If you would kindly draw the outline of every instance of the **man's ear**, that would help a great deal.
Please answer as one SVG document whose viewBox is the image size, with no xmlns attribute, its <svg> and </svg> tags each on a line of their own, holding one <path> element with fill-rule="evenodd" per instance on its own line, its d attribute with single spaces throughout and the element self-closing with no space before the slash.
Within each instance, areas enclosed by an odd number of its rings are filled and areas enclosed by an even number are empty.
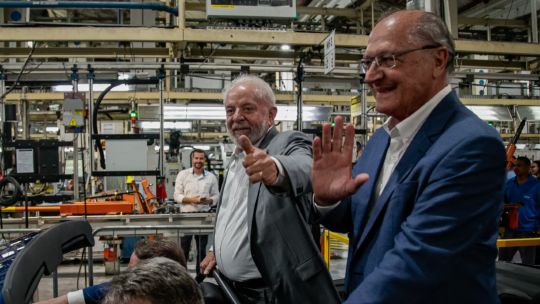
<svg viewBox="0 0 540 304">
<path fill-rule="evenodd" d="M 448 64 L 449 53 L 447 49 L 443 47 L 441 47 L 435 51 L 434 60 L 435 65 L 433 71 L 433 76 L 436 78 L 446 73 L 447 64 Z"/>
<path fill-rule="evenodd" d="M 269 109 L 269 120 L 272 125 L 273 125 L 275 118 L 277 115 L 277 107 L 274 106 Z"/>
</svg>

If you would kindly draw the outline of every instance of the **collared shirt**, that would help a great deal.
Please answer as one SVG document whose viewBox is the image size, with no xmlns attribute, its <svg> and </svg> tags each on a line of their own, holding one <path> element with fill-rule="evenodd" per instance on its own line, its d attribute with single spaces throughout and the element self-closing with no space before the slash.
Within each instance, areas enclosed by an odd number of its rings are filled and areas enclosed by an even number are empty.
<svg viewBox="0 0 540 304">
<path fill-rule="evenodd" d="M 215 247 L 214 252 L 217 264 L 221 272 L 228 278 L 235 281 L 243 281 L 262 277 L 254 262 L 250 249 L 248 231 L 247 214 L 249 179 L 242 164 L 246 154 L 243 152 L 233 154 L 228 171 L 226 181 L 222 189 L 223 193 L 216 224 L 215 235 Z"/>
<path fill-rule="evenodd" d="M 200 212 L 209 210 L 210 206 L 206 204 L 196 204 L 182 203 L 183 198 L 197 196 L 212 198 L 212 204 L 216 204 L 219 197 L 218 182 L 216 176 L 213 174 L 204 170 L 201 175 L 196 175 L 192 167 L 181 171 L 177 175 L 175 183 L 174 200 L 182 205 L 180 205 L 181 212 Z"/>
<path fill-rule="evenodd" d="M 392 172 L 409 146 L 412 140 L 433 110 L 442 100 L 447 95 L 451 92 L 451 86 L 447 85 L 430 99 L 430 100 L 408 117 L 391 128 L 392 117 L 388 118 L 383 125 L 384 130 L 390 135 L 390 144 L 386 153 L 376 186 L 376 191 L 371 199 L 375 201 L 384 189 Z M 325 214 L 337 206 L 341 202 L 328 206 L 318 206 L 314 200 L 314 204 L 321 214 Z"/>
<path fill-rule="evenodd" d="M 533 176 L 529 174 L 527 181 L 522 184 L 518 184 L 516 176 L 506 182 L 504 197 L 504 203 L 519 203 L 524 205 L 518 209 L 518 226 L 514 231 L 527 232 L 534 232 L 539 228 L 540 210 L 540 182 Z"/>
<path fill-rule="evenodd" d="M 231 158 L 230 165 L 228 169 L 227 177 L 222 189 L 222 197 L 216 222 L 215 235 L 215 247 L 213 248 L 217 264 L 221 272 L 228 278 L 235 281 L 243 281 L 260 278 L 262 277 L 255 264 L 251 252 L 248 231 L 247 215 L 248 203 L 249 178 L 242 163 L 246 154 L 237 147 Z M 278 169 L 278 178 L 272 186 L 281 187 L 286 180 L 286 176 L 281 163 L 276 158 L 272 157 Z M 254 145 L 258 146 L 262 140 Z"/>
<path fill-rule="evenodd" d="M 433 110 L 442 100 L 447 95 L 451 92 L 451 86 L 447 85 L 430 99 L 430 100 L 408 117 L 397 124 L 392 129 L 391 124 L 393 120 L 390 116 L 383 125 L 384 130 L 390 135 L 390 141 L 379 177 L 376 190 L 377 197 L 382 193 L 390 176 L 403 155 L 409 146 L 412 140 Z"/>
</svg>

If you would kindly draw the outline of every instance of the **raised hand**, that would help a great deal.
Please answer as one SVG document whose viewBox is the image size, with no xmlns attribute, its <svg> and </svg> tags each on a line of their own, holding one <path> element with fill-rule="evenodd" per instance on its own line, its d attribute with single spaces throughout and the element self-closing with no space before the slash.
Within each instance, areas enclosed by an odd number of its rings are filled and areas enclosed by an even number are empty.
<svg viewBox="0 0 540 304">
<path fill-rule="evenodd" d="M 274 161 L 266 152 L 253 146 L 249 138 L 243 135 L 238 138 L 238 144 L 246 154 L 246 156 L 243 161 L 243 165 L 251 183 L 261 182 L 269 186 L 273 185 L 276 181 L 278 177 L 278 170 Z"/>
<path fill-rule="evenodd" d="M 368 178 L 368 174 L 360 174 L 353 178 L 352 175 L 352 155 L 354 140 L 354 127 L 349 123 L 345 129 L 345 140 L 343 140 L 343 119 L 340 115 L 335 118 L 335 126 L 333 134 L 331 134 L 331 126 L 327 123 L 323 123 L 322 132 L 322 140 L 317 136 L 313 142 L 313 155 L 312 182 L 315 200 L 318 205 L 331 205 L 341 200 L 354 193 Z"/>
</svg>

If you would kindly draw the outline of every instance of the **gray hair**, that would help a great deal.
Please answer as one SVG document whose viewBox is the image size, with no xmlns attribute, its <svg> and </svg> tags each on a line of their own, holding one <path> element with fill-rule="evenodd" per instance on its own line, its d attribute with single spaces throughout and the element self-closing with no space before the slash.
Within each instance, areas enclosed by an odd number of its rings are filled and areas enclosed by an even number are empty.
<svg viewBox="0 0 540 304">
<path fill-rule="evenodd" d="M 409 30 L 408 37 L 410 43 L 426 43 L 439 45 L 446 48 L 449 54 L 449 55 L 446 67 L 447 73 L 453 72 L 454 68 L 455 45 L 454 41 L 444 21 L 434 13 L 422 11 L 422 15 L 416 21 L 416 25 Z M 378 22 L 380 22 L 389 17 L 397 13 L 403 12 L 403 10 L 390 10 L 381 17 Z"/>
<path fill-rule="evenodd" d="M 252 75 L 241 75 L 233 80 L 229 86 L 224 90 L 224 104 L 226 104 L 229 92 L 233 89 L 241 85 L 245 85 L 249 84 L 254 85 L 256 89 L 255 94 L 258 100 L 265 102 L 271 107 L 276 106 L 276 101 L 274 93 L 272 89 L 269 84 L 260 78 L 256 76 Z"/>
<path fill-rule="evenodd" d="M 139 262 L 138 264 L 124 273 L 115 277 L 112 281 L 109 289 L 102 304 L 129 304 L 136 300 L 146 300 L 153 304 L 204 304 L 202 294 L 196 282 L 189 274 L 185 268 L 175 261 L 162 257 L 157 257 Z"/>
<path fill-rule="evenodd" d="M 454 69 L 454 62 L 455 48 L 454 41 L 444 21 L 436 15 L 430 12 L 425 12 L 417 21 L 415 27 L 411 30 L 409 35 L 413 39 L 417 39 L 423 42 L 434 43 L 442 46 L 446 48 L 449 54 L 446 68 L 448 73 L 452 72 Z"/>
</svg>

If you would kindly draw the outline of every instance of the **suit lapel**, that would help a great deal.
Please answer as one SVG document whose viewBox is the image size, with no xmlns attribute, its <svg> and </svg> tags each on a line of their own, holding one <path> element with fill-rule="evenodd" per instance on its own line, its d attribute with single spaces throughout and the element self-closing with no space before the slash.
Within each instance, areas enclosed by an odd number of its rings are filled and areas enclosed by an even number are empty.
<svg viewBox="0 0 540 304">
<path fill-rule="evenodd" d="M 447 122 L 454 113 L 458 106 L 458 99 L 452 91 L 439 104 L 428 117 L 412 141 L 392 173 L 383 191 L 374 204 L 373 209 L 359 241 L 356 246 L 357 251 L 371 230 L 372 230 L 377 219 L 382 213 L 397 185 L 402 183 L 418 162 L 426 153 L 433 143 L 443 131 Z M 372 191 L 376 190 L 373 187 Z"/>
<path fill-rule="evenodd" d="M 365 217 L 372 194 L 376 189 L 376 185 L 378 180 L 378 176 L 381 170 L 389 143 L 390 137 L 381 127 L 374 135 L 372 139 L 375 145 L 372 152 L 367 155 L 366 150 L 364 156 L 367 163 L 363 162 L 354 168 L 353 173 L 353 177 L 363 172 L 367 173 L 370 177 L 366 183 L 366 184 L 361 187 L 366 187 L 367 191 L 357 191 L 352 198 L 354 202 L 362 202 L 353 206 L 355 215 L 353 218 L 362 219 L 353 222 L 354 226 L 355 235 L 360 235 L 362 227 L 364 226 L 366 217 Z M 363 166 L 367 166 L 364 169 Z"/>
</svg>

